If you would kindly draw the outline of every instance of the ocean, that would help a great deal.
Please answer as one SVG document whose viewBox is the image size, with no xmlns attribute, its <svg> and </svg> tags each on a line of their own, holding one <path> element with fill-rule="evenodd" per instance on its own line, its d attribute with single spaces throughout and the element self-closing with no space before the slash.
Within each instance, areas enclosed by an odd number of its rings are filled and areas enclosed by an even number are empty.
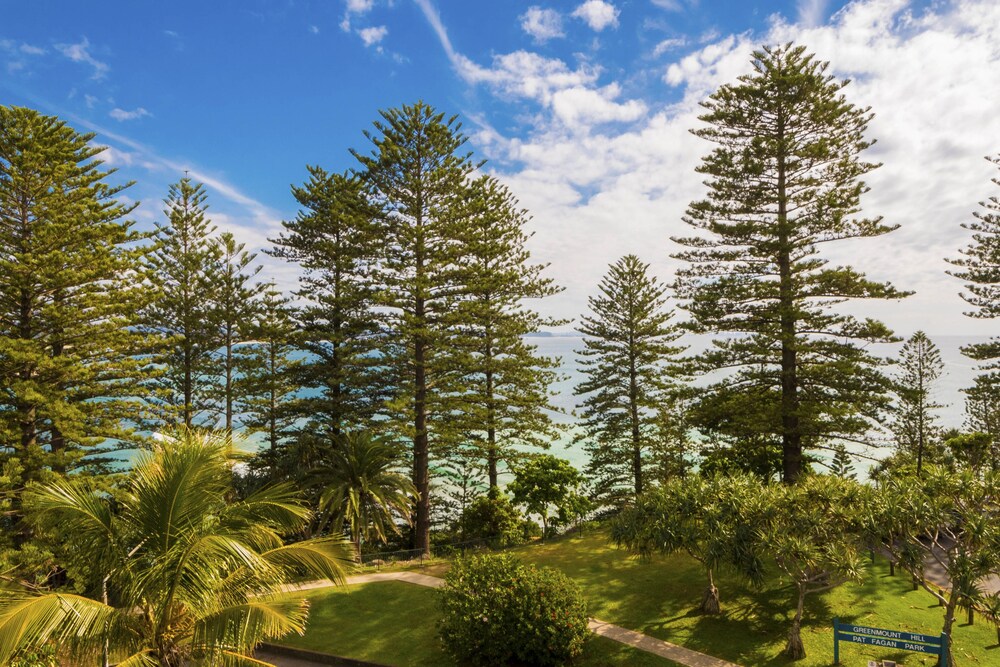
<svg viewBox="0 0 1000 667">
<path fill-rule="evenodd" d="M 960 428 L 964 422 L 964 397 L 961 390 L 972 385 L 977 372 L 975 362 L 963 356 L 960 350 L 963 346 L 988 340 L 984 337 L 944 336 L 929 336 L 940 351 L 945 368 L 934 392 L 934 400 L 943 406 L 938 412 L 941 426 Z M 572 414 L 577 404 L 577 398 L 573 394 L 573 389 L 582 379 L 576 351 L 582 348 L 582 337 L 578 334 L 555 334 L 531 337 L 531 343 L 536 345 L 541 355 L 560 358 L 559 371 L 563 378 L 552 388 L 556 394 L 553 400 L 554 407 L 560 409 L 555 418 L 559 423 L 571 424 L 575 421 Z M 569 460 L 578 467 L 585 466 L 588 457 L 581 447 L 572 444 L 570 435 L 561 442 L 553 444 L 552 453 Z M 880 345 L 876 352 L 881 355 L 895 357 L 903 344 L 893 345 Z M 876 457 L 889 453 L 883 450 L 854 448 L 858 453 Z M 681 339 L 680 343 L 690 345 L 694 351 L 698 348 L 700 342 Z M 859 470 L 867 469 L 868 465 L 861 461 L 857 466 Z M 705 345 L 706 338 L 700 344 Z"/>
</svg>

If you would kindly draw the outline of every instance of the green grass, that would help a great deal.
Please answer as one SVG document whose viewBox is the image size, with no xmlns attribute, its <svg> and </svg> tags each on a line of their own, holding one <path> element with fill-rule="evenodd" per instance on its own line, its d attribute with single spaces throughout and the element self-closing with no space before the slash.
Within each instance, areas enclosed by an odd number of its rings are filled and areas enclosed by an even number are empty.
<svg viewBox="0 0 1000 667">
<path fill-rule="evenodd" d="M 803 636 L 808 657 L 800 661 L 790 661 L 781 654 L 795 603 L 792 588 L 777 582 L 757 592 L 724 575 L 717 577 L 724 613 L 721 617 L 706 617 L 693 612 L 705 588 L 703 570 L 688 556 L 657 557 L 645 563 L 610 545 L 603 530 L 514 549 L 524 560 L 561 569 L 583 588 L 592 616 L 749 667 L 826 667 L 832 664 L 832 617 L 839 617 L 844 622 L 935 635 L 940 632 L 944 612 L 925 591 L 913 591 L 906 576 L 889 577 L 887 565 L 880 558 L 863 584 L 848 584 L 808 600 Z M 309 593 L 312 603 L 307 636 L 286 638 L 285 644 L 397 666 L 453 666 L 438 645 L 436 633 L 437 610 L 432 590 L 401 582 L 380 582 L 346 589 L 326 589 Z M 958 667 L 978 665 L 1000 667 L 1000 652 L 994 626 L 978 617 L 974 626 L 966 625 L 962 614 L 953 634 Z M 675 664 L 600 637 L 591 641 L 579 666 L 665 666 Z M 892 659 L 908 667 L 935 665 L 932 656 L 841 643 L 841 664 L 850 667 L 865 666 L 868 660 Z M 438 563 L 428 574 L 441 575 L 447 565 Z"/>
<path fill-rule="evenodd" d="M 755 592 L 726 576 L 717 577 L 724 613 L 722 617 L 706 617 L 691 611 L 700 601 L 705 585 L 703 570 L 687 556 L 657 557 L 647 563 L 631 557 L 608 543 L 606 532 L 595 531 L 517 550 L 526 561 L 557 567 L 583 587 L 592 616 L 749 667 L 767 666 L 827 667 L 833 660 L 832 617 L 839 617 L 844 622 L 936 635 L 940 633 L 944 612 L 925 591 L 913 591 L 906 576 L 890 577 L 884 560 L 875 564 L 863 584 L 847 584 L 824 595 L 808 597 L 803 637 L 808 657 L 793 662 L 781 655 L 795 603 L 793 588 L 777 583 Z M 1000 665 L 1000 652 L 994 627 L 978 617 L 974 626 L 966 626 L 963 614 L 954 631 L 955 657 L 960 667 L 971 665 Z M 908 666 L 936 664 L 932 656 L 841 643 L 841 665 L 866 665 L 868 660 L 891 659 Z"/>
<path fill-rule="evenodd" d="M 334 589 L 318 589 L 307 593 L 311 605 L 307 631 L 304 636 L 292 635 L 281 640 L 281 644 L 399 667 L 450 667 L 455 665 L 439 645 L 436 632 L 436 624 L 439 617 L 433 590 L 412 584 L 388 581 Z M 572 664 L 579 667 L 673 667 L 675 663 L 596 636 L 588 642 L 583 656 Z"/>
</svg>

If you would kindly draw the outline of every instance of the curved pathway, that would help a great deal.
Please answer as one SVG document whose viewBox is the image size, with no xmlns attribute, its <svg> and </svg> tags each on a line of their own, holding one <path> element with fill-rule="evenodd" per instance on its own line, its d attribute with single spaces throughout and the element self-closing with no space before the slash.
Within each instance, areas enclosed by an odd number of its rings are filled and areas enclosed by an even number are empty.
<svg viewBox="0 0 1000 667">
<path fill-rule="evenodd" d="M 592 618 L 589 622 L 590 631 L 617 642 L 631 646 L 637 649 L 663 657 L 688 667 L 741 667 L 733 663 L 701 653 L 625 628 Z M 406 571 L 400 572 L 384 572 L 351 576 L 346 579 L 346 584 L 352 585 L 383 581 L 400 581 L 433 588 L 442 587 L 445 582 L 442 578 Z M 332 586 L 332 581 L 314 581 L 290 587 L 289 590 L 308 590 Z M 277 659 L 273 664 L 290 667 L 306 667 L 309 663 L 298 661 L 285 663 Z"/>
</svg>

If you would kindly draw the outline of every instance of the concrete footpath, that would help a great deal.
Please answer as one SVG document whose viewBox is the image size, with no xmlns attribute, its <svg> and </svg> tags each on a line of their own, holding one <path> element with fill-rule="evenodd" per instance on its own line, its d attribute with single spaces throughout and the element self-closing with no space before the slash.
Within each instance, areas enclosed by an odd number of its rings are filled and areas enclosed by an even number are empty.
<svg viewBox="0 0 1000 667">
<path fill-rule="evenodd" d="M 594 633 L 612 640 L 658 656 L 663 657 L 688 667 L 739 667 L 741 666 L 618 626 L 596 619 L 590 619 L 589 627 Z M 400 581 L 433 588 L 438 588 L 444 584 L 444 580 L 440 578 L 413 572 L 385 572 L 351 576 L 346 579 L 347 585 L 352 585 L 383 581 Z M 315 667 L 322 664 L 297 658 L 285 657 L 272 653 L 258 652 L 258 657 L 280 667 Z M 314 581 L 290 587 L 289 590 L 309 590 L 332 586 L 330 581 Z"/>
</svg>

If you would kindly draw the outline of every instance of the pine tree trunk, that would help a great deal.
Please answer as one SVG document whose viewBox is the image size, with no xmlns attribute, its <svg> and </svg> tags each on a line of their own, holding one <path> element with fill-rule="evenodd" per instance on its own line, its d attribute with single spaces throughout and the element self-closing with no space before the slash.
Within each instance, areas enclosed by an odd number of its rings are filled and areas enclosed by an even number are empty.
<svg viewBox="0 0 1000 667">
<path fill-rule="evenodd" d="M 110 667 L 109 637 L 108 639 L 107 635 L 102 643 L 102 650 L 101 663 L 102 667 Z M 109 577 L 105 576 L 102 580 L 102 601 L 104 605 L 109 605 L 108 586 Z"/>
<path fill-rule="evenodd" d="M 642 495 L 643 490 L 641 444 L 641 437 L 638 411 L 637 380 L 634 359 L 630 371 L 630 410 L 632 453 L 632 463 L 634 479 L 634 488 L 636 496 Z"/>
<path fill-rule="evenodd" d="M 232 377 L 233 365 L 233 351 L 232 336 L 231 333 L 227 335 L 226 347 L 225 390 L 225 431 L 227 441 L 232 442 L 233 414 L 233 381 Z"/>
<path fill-rule="evenodd" d="M 778 251 L 779 285 L 779 310 L 781 333 L 781 411 L 782 433 L 783 481 L 790 484 L 796 482 L 801 474 L 802 460 L 802 450 L 798 411 L 799 406 L 798 391 L 796 337 L 796 319 L 794 313 L 794 304 L 789 225 L 787 216 L 786 167 L 784 153 L 780 151 L 777 158 L 778 181 L 778 215 L 779 247 Z M 779 116 L 778 123 L 779 145 L 784 139 L 784 120 Z"/>
<path fill-rule="evenodd" d="M 418 494 L 414 530 L 414 549 L 420 550 L 429 556 L 430 548 L 429 445 L 427 426 L 427 386 L 425 362 L 426 356 L 426 343 L 422 335 L 418 335 L 414 338 L 415 384 L 414 421 L 414 459 L 413 482 Z M 423 302 L 419 299 L 416 311 L 417 321 L 423 321 L 424 314 Z"/>
<path fill-rule="evenodd" d="M 50 443 L 50 451 L 52 454 L 52 470 L 59 473 L 63 474 L 67 471 L 65 465 L 60 459 L 59 454 L 65 450 L 66 446 L 65 436 L 59 427 L 53 426 L 51 430 Z M 62 341 L 57 340 L 52 347 L 52 354 L 53 358 L 62 356 L 64 348 Z M 63 297 L 59 296 L 56 301 L 61 302 Z M 63 333 L 61 327 L 57 334 Z"/>
<path fill-rule="evenodd" d="M 801 636 L 801 625 L 804 608 L 804 603 L 806 592 L 804 586 L 798 585 L 798 600 L 796 614 L 792 623 L 784 653 L 788 657 L 793 660 L 797 660 L 806 657 L 806 653 Z"/>
<path fill-rule="evenodd" d="M 924 445 L 924 434 L 923 411 L 923 407 L 921 404 L 920 409 L 920 414 L 918 420 L 918 439 L 917 462 L 916 470 L 918 477 L 922 475 L 922 464 Z M 922 386 L 920 391 L 923 391 Z"/>
<path fill-rule="evenodd" d="M 37 414 L 37 406 L 33 403 L 19 401 L 18 410 L 21 452 L 27 452 L 35 446 L 37 441 L 37 430 L 36 426 Z M 32 325 L 32 301 L 30 296 L 25 290 L 21 290 L 19 301 L 19 337 L 24 340 L 29 340 L 33 338 Z M 24 369 L 18 372 L 19 379 L 24 382 L 30 382 L 34 373 L 29 369 Z M 34 479 L 38 471 L 25 469 L 25 479 Z"/>
<path fill-rule="evenodd" d="M 184 376 L 183 385 L 183 418 L 184 426 L 190 429 L 193 425 L 193 356 L 187 336 L 185 335 L 183 351 Z"/>
<path fill-rule="evenodd" d="M 492 347 L 487 344 L 484 362 L 488 366 L 485 373 L 487 412 L 486 410 L 487 425 L 487 461 L 489 485 L 490 490 L 498 487 L 498 466 L 499 452 L 497 451 L 494 397 L 494 383 L 493 370 L 489 367 L 492 363 Z"/>
<path fill-rule="evenodd" d="M 718 590 L 714 583 L 713 569 L 709 567 L 706 569 L 708 581 L 708 585 L 705 590 L 700 608 L 701 613 L 710 615 L 721 614 L 721 605 Z"/>
<path fill-rule="evenodd" d="M 268 350 L 269 356 L 269 390 L 268 397 L 269 401 L 268 422 L 268 430 L 269 448 L 272 453 L 276 452 L 278 435 L 277 432 L 277 396 L 278 390 L 276 384 L 277 367 L 276 348 L 275 344 L 271 343 Z"/>
<path fill-rule="evenodd" d="M 640 496 L 643 490 L 640 428 L 639 419 L 637 365 L 635 342 L 635 333 L 634 329 L 636 318 L 634 303 L 630 299 L 629 320 L 630 331 L 628 336 L 629 354 L 629 401 L 632 450 L 632 462 L 634 481 L 634 488 L 636 496 Z"/>
</svg>

